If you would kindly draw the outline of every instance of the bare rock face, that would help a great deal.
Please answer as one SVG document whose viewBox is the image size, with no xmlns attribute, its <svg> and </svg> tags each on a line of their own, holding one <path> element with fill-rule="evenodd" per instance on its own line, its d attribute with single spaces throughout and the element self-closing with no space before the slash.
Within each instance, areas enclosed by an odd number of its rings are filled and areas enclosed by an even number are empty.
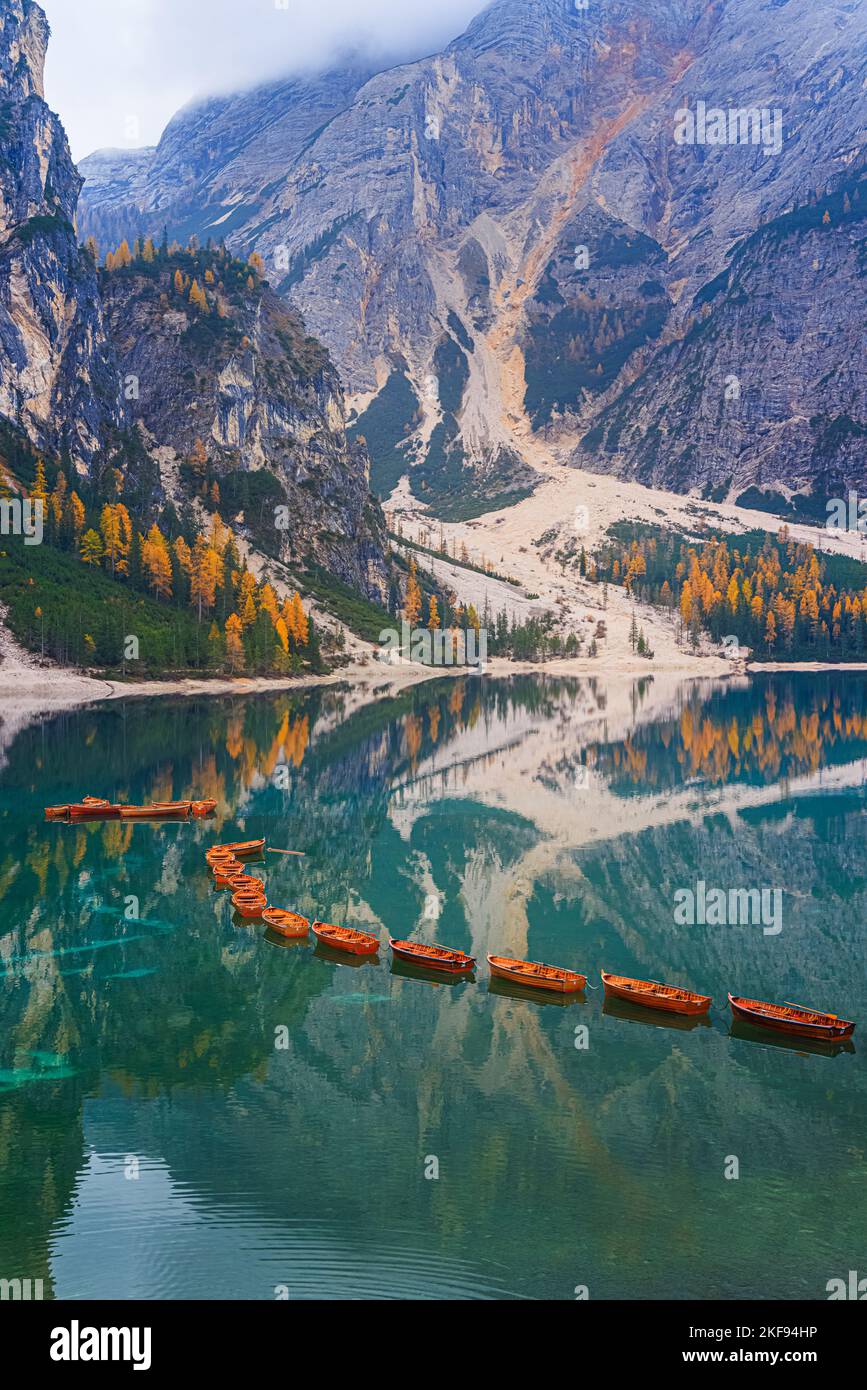
<svg viewBox="0 0 867 1390">
<path fill-rule="evenodd" d="M 0 414 L 22 426 L 36 445 L 67 454 L 83 470 L 98 450 L 105 427 L 120 421 L 120 389 L 104 327 L 92 258 L 79 248 L 73 223 L 81 181 L 72 162 L 64 131 L 43 99 L 43 67 L 49 29 L 43 13 L 31 0 L 7 0 L 0 11 L 0 330 Z"/>
<path fill-rule="evenodd" d="M 867 175 L 858 172 L 834 190 L 771 220 L 737 245 L 726 269 L 689 299 L 685 330 L 654 355 L 632 386 L 613 395 L 584 437 L 579 456 L 617 473 L 684 492 L 700 483 L 706 495 L 735 498 L 753 486 L 778 493 L 799 490 L 823 498 L 842 496 L 864 481 L 867 428 L 863 363 L 865 256 L 867 241 Z"/>
<path fill-rule="evenodd" d="M 188 253 L 100 274 L 106 322 L 125 387 L 126 424 L 140 440 L 142 466 L 136 467 L 136 450 L 128 451 L 129 485 L 152 507 L 168 500 L 180 508 L 217 484 L 219 512 L 264 552 L 286 562 L 319 565 L 375 600 L 388 598 L 385 521 L 369 495 L 367 454 L 363 446 L 347 439 L 342 389 L 326 350 L 306 333 L 300 318 L 266 285 L 249 286 L 242 267 L 217 251 L 213 255 L 219 289 L 212 292 L 212 312 L 203 314 L 172 289 L 177 264 L 196 270 Z M 198 447 L 208 457 L 207 478 L 190 466 Z M 159 461 L 158 473 L 144 459 Z"/>
<path fill-rule="evenodd" d="M 550 449 L 579 463 L 681 488 L 737 492 L 752 483 L 807 490 L 832 476 L 856 486 L 865 477 L 856 442 L 867 421 L 856 361 L 864 311 L 855 191 L 864 163 L 866 8 L 852 0 L 623 0 L 496 0 L 442 53 L 368 77 L 326 74 L 317 81 L 278 84 L 179 114 L 151 158 L 131 164 L 125 193 L 85 188 L 86 216 L 102 227 L 125 198 L 136 229 L 225 230 L 230 245 L 263 255 L 277 289 L 298 304 L 311 331 L 328 346 L 347 386 L 359 431 L 376 444 L 373 475 L 385 492 L 405 466 L 435 509 L 462 493 L 484 505 L 532 483 L 532 468 Z M 746 112 L 747 142 L 706 136 L 686 144 L 678 112 Z M 786 218 L 828 196 L 841 207 L 819 231 L 789 225 Z M 785 253 L 767 239 L 771 227 L 787 228 Z M 455 351 L 460 351 L 461 398 L 454 405 Z M 819 306 L 849 308 L 834 327 Z M 588 248 L 589 266 L 577 265 L 578 245 Z"/>
<path fill-rule="evenodd" d="M 40 8 L 29 0 L 4 0 L 0 12 L 0 415 L 39 448 L 73 464 L 98 489 L 120 473 L 126 498 L 144 523 L 170 503 L 178 510 L 191 507 L 201 480 L 188 467 L 197 440 L 242 536 L 278 559 L 321 566 L 373 599 L 385 599 L 389 590 L 384 517 L 368 492 L 369 460 L 363 444 L 346 437 L 343 390 L 327 352 L 252 268 L 218 252 L 228 286 L 212 294 L 212 312 L 198 312 L 187 296 L 172 293 L 173 259 L 166 250 L 148 260 L 139 255 L 113 272 L 97 271 L 92 253 L 79 247 L 74 222 L 81 185 L 61 125 L 43 101 L 42 76 L 49 27 Z M 118 151 L 97 160 L 105 198 L 116 199 L 125 185 Z M 196 275 L 196 257 L 182 252 L 180 257 Z M 161 168 L 171 163 L 170 151 L 161 150 Z M 124 221 L 124 205 L 114 215 L 119 230 Z M 150 158 L 133 161 L 140 174 Z"/>
</svg>

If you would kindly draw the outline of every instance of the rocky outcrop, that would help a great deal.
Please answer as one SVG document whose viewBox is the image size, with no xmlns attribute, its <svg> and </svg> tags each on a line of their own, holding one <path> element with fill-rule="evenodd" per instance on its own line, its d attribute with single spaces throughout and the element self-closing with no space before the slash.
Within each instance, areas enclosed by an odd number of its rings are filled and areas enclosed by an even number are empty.
<svg viewBox="0 0 867 1390">
<path fill-rule="evenodd" d="M 544 453 L 685 489 L 739 491 L 750 483 L 808 488 L 832 473 L 855 486 L 865 477 L 852 441 L 867 425 L 863 398 L 850 366 L 857 333 L 851 308 L 837 332 L 817 306 L 862 300 L 855 224 L 832 216 L 819 245 L 798 234 L 786 250 L 809 259 L 800 273 L 787 255 L 767 255 L 759 274 L 744 259 L 760 253 L 766 229 L 828 195 L 841 199 L 864 161 L 865 7 L 842 0 L 820 7 L 807 0 L 612 0 L 578 9 L 572 0 L 497 0 L 443 53 L 353 82 L 326 73 L 316 87 L 316 114 L 301 131 L 302 85 L 283 84 L 178 115 L 148 165 L 146 177 L 131 167 L 128 198 L 150 231 L 167 219 L 181 231 L 192 207 L 244 253 L 260 251 L 279 290 L 298 304 L 309 327 L 330 349 L 349 389 L 360 432 L 377 441 L 375 470 L 390 487 L 396 470 L 410 466 L 421 496 L 440 508 L 461 492 L 486 505 L 527 482 Z M 698 105 L 779 115 L 779 138 L 755 143 L 680 143 L 677 112 Z M 723 367 L 742 381 L 738 421 L 721 416 L 717 382 Z M 449 339 L 462 354 L 460 399 L 444 406 L 442 360 L 454 358 Z M 95 227 L 116 205 L 102 187 L 84 200 Z M 262 132 L 284 126 L 299 133 L 292 140 L 267 142 Z M 724 272 L 738 285 L 706 298 Z M 590 253 L 587 268 L 575 264 L 580 244 Z M 203 140 L 209 109 L 215 138 Z M 823 382 L 835 383 L 822 409 Z"/>
<path fill-rule="evenodd" d="M 863 306 L 867 220 L 867 174 L 856 173 L 833 191 L 764 224 L 736 247 L 726 269 L 691 298 L 684 332 L 657 352 L 636 380 L 610 400 L 585 436 L 578 457 L 622 475 L 683 492 L 699 485 L 706 495 L 732 498 L 755 486 L 778 494 L 805 493 L 823 499 L 843 496 L 864 482 L 867 421 L 863 368 Z"/>
<path fill-rule="evenodd" d="M 139 524 L 146 525 L 171 503 L 178 513 L 200 503 L 204 472 L 209 506 L 216 496 L 244 539 L 276 560 L 321 567 L 374 600 L 389 593 L 384 518 L 368 492 L 368 458 L 362 443 L 347 439 L 342 387 L 327 353 L 253 266 L 219 251 L 140 254 L 140 246 L 111 272 L 97 270 L 92 253 L 79 246 L 74 219 L 81 185 L 61 125 L 45 104 L 41 80 L 49 29 L 42 10 L 30 0 L 9 0 L 0 11 L 0 417 L 37 447 L 87 475 L 96 495 L 116 496 L 117 477 Z M 119 151 L 99 161 L 104 197 L 115 202 L 125 187 Z M 284 139 L 287 127 L 266 135 L 267 113 L 260 113 L 262 123 L 249 126 L 265 142 Z M 195 276 L 211 299 L 194 303 L 188 294 Z M 149 160 L 141 154 L 131 161 L 139 177 Z M 186 277 L 183 294 L 174 288 L 174 272 Z M 161 170 L 171 164 L 170 149 L 161 148 Z M 204 123 L 219 122 L 216 102 Z M 120 230 L 125 203 L 114 214 Z M 303 121 L 292 138 L 303 138 Z"/>
<path fill-rule="evenodd" d="M 0 415 L 22 426 L 37 446 L 68 454 L 78 466 L 85 469 L 99 448 L 104 429 L 120 420 L 120 388 L 104 328 L 93 261 L 78 245 L 74 222 L 81 179 L 76 172 L 62 127 L 44 102 L 43 67 L 49 30 L 43 12 L 29 0 L 7 0 L 0 12 Z"/>
<path fill-rule="evenodd" d="M 389 590 L 384 519 L 368 493 L 368 457 L 362 444 L 347 440 L 341 384 L 326 351 L 306 333 L 298 315 L 240 264 L 219 251 L 142 260 L 100 276 L 106 320 L 125 388 L 126 423 L 136 433 L 142 450 L 125 449 L 130 485 L 139 496 L 152 488 L 151 506 L 170 501 L 180 508 L 201 495 L 264 553 L 290 564 L 318 564 L 372 598 L 383 600 Z M 179 273 L 190 281 L 211 276 L 210 308 L 203 312 L 175 289 L 174 276 Z"/>
</svg>

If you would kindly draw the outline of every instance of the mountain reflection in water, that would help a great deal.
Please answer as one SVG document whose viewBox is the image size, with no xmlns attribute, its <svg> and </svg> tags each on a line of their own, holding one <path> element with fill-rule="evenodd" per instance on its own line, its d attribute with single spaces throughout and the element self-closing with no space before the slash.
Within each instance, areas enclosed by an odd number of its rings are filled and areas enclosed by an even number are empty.
<svg viewBox="0 0 867 1390">
<path fill-rule="evenodd" d="M 115 703 L 0 730 L 0 1018 L 0 1277 L 43 1278 L 56 1297 L 271 1297 L 284 1285 L 290 1297 L 571 1298 L 580 1283 L 595 1297 L 824 1297 L 826 1280 L 857 1266 L 867 1234 L 863 1201 L 867 1106 L 863 1048 L 788 1047 L 731 1024 L 725 992 L 803 1001 L 867 1023 L 864 959 L 867 678 L 854 672 L 710 682 L 441 679 L 369 704 L 343 688 L 244 698 Z M 210 843 L 260 836 L 305 858 L 268 855 L 259 867 L 273 904 L 377 934 L 384 945 L 375 961 L 360 962 L 235 921 L 228 893 L 215 893 L 202 858 Z M 713 993 L 711 1023 L 687 1029 L 604 1003 L 600 988 L 565 1006 L 488 981 L 488 951 L 571 966 L 598 987 L 600 967 Z M 675 926 L 673 894 L 701 879 L 720 888 L 783 888 L 783 930 L 774 938 L 751 926 Z M 41 809 L 91 793 L 129 802 L 215 797 L 216 820 L 191 824 L 45 824 Z M 479 958 L 474 982 L 391 966 L 386 935 L 442 942 Z M 724 1180 L 727 1156 L 740 1158 L 740 1180 Z"/>
</svg>

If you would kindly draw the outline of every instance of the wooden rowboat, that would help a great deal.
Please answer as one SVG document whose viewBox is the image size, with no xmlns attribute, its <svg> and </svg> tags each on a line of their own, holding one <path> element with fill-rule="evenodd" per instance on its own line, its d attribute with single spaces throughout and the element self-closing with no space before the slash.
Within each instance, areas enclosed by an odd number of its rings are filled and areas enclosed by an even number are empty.
<svg viewBox="0 0 867 1390">
<path fill-rule="evenodd" d="M 487 954 L 487 960 L 493 976 L 528 986 L 563 993 L 584 991 L 586 985 L 586 975 L 564 969 L 533 962 L 528 962 Z"/>
<path fill-rule="evenodd" d="M 216 800 L 210 799 L 195 801 L 191 802 L 191 813 L 193 817 L 200 818 L 208 817 L 214 814 L 216 810 Z"/>
<path fill-rule="evenodd" d="M 119 817 L 121 809 L 119 805 L 111 804 L 107 799 L 88 797 L 79 803 L 44 808 L 46 819 L 53 821 L 81 820 L 114 819 Z"/>
<path fill-rule="evenodd" d="M 229 851 L 239 858 L 254 856 L 261 853 L 265 846 L 265 838 L 214 846 L 213 851 Z"/>
<path fill-rule="evenodd" d="M 218 887 L 225 887 L 229 886 L 237 875 L 244 872 L 244 867 L 241 861 L 237 860 L 229 863 L 221 864 L 213 866 L 213 877 Z"/>
<path fill-rule="evenodd" d="M 232 895 L 231 901 L 239 915 L 248 919 L 261 919 L 268 905 L 267 899 L 263 893 L 249 892 L 244 891 Z"/>
<path fill-rule="evenodd" d="M 188 801 L 181 801 L 177 802 L 160 802 L 142 806 L 124 806 L 120 808 L 120 815 L 122 819 L 160 819 L 186 817 L 190 816 L 192 803 Z"/>
<path fill-rule="evenodd" d="M 337 950 L 356 955 L 373 955 L 379 950 L 380 942 L 376 936 L 349 928 L 316 921 L 311 925 L 314 935 L 324 944 Z"/>
<path fill-rule="evenodd" d="M 682 1015 L 698 1015 L 708 1011 L 712 1000 L 711 996 L 705 996 L 677 987 L 654 981 L 638 980 L 601 971 L 606 996 L 622 999 L 648 1007 Z"/>
<path fill-rule="evenodd" d="M 856 1025 L 833 1014 L 787 1004 L 781 1005 L 734 996 L 729 993 L 728 998 L 732 1011 L 736 1018 L 754 1024 L 807 1038 L 827 1040 L 840 1040 L 850 1038 Z"/>
<path fill-rule="evenodd" d="M 232 876 L 229 885 L 236 894 L 248 892 L 264 895 L 265 888 L 264 881 L 260 878 L 249 875 L 243 872 L 239 872 Z"/>
<path fill-rule="evenodd" d="M 291 938 L 299 938 L 308 936 L 310 926 L 309 920 L 301 915 L 296 913 L 279 909 L 269 908 L 262 913 L 263 919 L 269 927 L 283 936 Z"/>
<path fill-rule="evenodd" d="M 454 950 L 438 946 L 389 938 L 389 944 L 394 954 L 404 960 L 429 969 L 443 970 L 452 973 L 463 971 L 470 971 L 475 967 L 476 959 L 459 950 Z"/>
</svg>

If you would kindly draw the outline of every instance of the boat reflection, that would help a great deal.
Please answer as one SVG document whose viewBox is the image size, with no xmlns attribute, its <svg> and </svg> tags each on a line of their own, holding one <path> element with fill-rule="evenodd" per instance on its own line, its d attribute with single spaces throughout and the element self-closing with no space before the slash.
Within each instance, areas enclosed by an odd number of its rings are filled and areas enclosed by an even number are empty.
<svg viewBox="0 0 867 1390">
<path fill-rule="evenodd" d="M 442 971 L 412 964 L 393 955 L 391 963 L 391 975 L 401 977 L 436 986 L 453 986 L 467 982 L 476 983 L 475 971 L 451 972 Z"/>
<path fill-rule="evenodd" d="M 293 950 L 297 948 L 309 949 L 311 944 L 309 936 L 303 937 L 287 937 L 271 927 L 266 927 L 261 939 L 268 944 L 286 950 Z"/>
<path fill-rule="evenodd" d="M 381 963 L 378 953 L 374 954 L 360 955 L 338 950 L 317 939 L 313 955 L 317 958 L 338 965 L 348 966 L 352 968 L 361 968 L 367 965 L 377 965 Z"/>
<path fill-rule="evenodd" d="M 711 1022 L 707 1013 L 691 1016 L 678 1015 L 655 1010 L 608 996 L 603 1003 L 603 1015 L 617 1018 L 621 1020 L 656 1027 L 668 1028 L 680 1031 L 690 1031 L 696 1028 L 711 1027 Z"/>
<path fill-rule="evenodd" d="M 812 1039 L 788 1035 L 748 1023 L 735 1018 L 729 1025 L 729 1037 L 773 1048 L 779 1048 L 803 1054 L 829 1057 L 844 1053 L 853 1054 L 857 1051 L 852 1039 L 822 1041 L 821 1039 Z"/>
<path fill-rule="evenodd" d="M 488 983 L 488 993 L 516 1000 L 545 1006 L 566 1007 L 578 1003 L 586 1003 L 586 996 L 584 992 L 571 992 L 567 994 L 524 986 L 492 976 Z"/>
</svg>

